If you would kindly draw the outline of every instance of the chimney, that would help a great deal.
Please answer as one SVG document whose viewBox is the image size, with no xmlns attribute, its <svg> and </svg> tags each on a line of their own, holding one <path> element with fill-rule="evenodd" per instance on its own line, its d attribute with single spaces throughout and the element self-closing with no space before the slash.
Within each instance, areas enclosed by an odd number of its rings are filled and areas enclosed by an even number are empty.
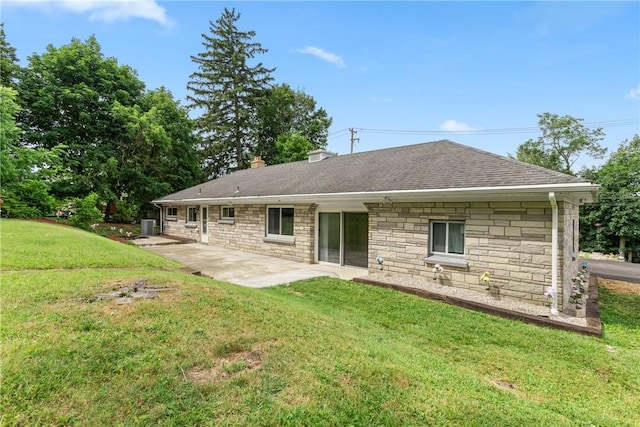
<svg viewBox="0 0 640 427">
<path fill-rule="evenodd" d="M 252 162 L 251 163 L 251 168 L 263 168 L 266 166 L 265 161 L 262 160 L 261 156 L 256 156 Z"/>
<path fill-rule="evenodd" d="M 330 157 L 333 157 L 335 154 L 326 150 L 320 149 L 308 152 L 308 162 L 311 163 L 320 161 Z"/>
</svg>

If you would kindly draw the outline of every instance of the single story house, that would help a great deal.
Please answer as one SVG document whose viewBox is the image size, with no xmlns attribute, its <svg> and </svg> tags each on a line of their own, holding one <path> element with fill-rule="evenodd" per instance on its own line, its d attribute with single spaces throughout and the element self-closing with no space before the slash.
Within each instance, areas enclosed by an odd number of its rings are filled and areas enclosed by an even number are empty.
<svg viewBox="0 0 640 427">
<path fill-rule="evenodd" d="M 161 226 L 164 234 L 196 239 L 203 243 L 310 263 L 332 263 L 379 271 L 381 259 L 385 274 L 430 279 L 437 263 L 443 268 L 442 277 L 448 285 L 488 292 L 480 277 L 486 271 L 501 294 L 539 304 L 548 302 L 545 292 L 552 292 L 552 312 L 567 306 L 572 279 L 578 271 L 579 205 L 596 201 L 598 187 L 580 178 L 563 174 L 446 140 L 344 155 L 335 155 L 323 150 L 310 151 L 308 160 L 268 166 L 257 156 L 251 167 L 154 200 L 161 211 Z"/>
</svg>

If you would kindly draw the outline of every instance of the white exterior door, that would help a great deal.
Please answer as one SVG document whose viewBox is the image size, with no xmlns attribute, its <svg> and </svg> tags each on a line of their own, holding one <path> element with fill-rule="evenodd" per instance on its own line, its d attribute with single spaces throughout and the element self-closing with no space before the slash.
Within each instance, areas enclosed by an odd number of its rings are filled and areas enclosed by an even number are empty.
<svg viewBox="0 0 640 427">
<path fill-rule="evenodd" d="M 201 206 L 201 242 L 204 243 L 208 243 L 208 207 L 206 206 Z"/>
</svg>

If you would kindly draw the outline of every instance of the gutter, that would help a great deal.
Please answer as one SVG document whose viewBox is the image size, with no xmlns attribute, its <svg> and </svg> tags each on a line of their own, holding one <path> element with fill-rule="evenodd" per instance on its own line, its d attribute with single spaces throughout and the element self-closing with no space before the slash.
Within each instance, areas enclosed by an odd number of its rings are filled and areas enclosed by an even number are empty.
<svg viewBox="0 0 640 427">
<path fill-rule="evenodd" d="M 552 276 L 552 282 L 551 287 L 552 297 L 551 314 L 555 316 L 559 315 L 558 308 L 558 294 L 557 290 L 558 280 L 558 209 L 556 197 L 554 192 L 549 192 L 549 199 L 552 209 Z"/>
<path fill-rule="evenodd" d="M 592 202 L 595 198 L 594 192 L 599 186 L 586 182 L 580 183 L 560 184 L 523 185 L 517 186 L 451 188 L 442 189 L 418 190 L 361 191 L 357 192 L 331 193 L 320 193 L 277 195 L 256 195 L 221 197 L 163 198 L 154 200 L 153 203 L 191 203 L 195 204 L 210 203 L 255 203 L 259 204 L 278 203 L 297 203 L 327 201 L 331 200 L 338 201 L 354 201 L 373 202 L 379 199 L 381 203 L 386 197 L 396 202 L 407 201 L 417 198 L 437 198 L 441 201 L 443 197 L 493 197 L 497 194 L 504 196 L 516 193 L 523 194 L 538 193 L 542 191 L 567 192 L 584 192 L 580 196 L 585 198 L 585 202 Z"/>
<path fill-rule="evenodd" d="M 163 221 L 162 214 L 163 210 L 161 206 L 160 206 L 155 203 L 153 203 L 153 206 L 159 209 L 160 214 L 159 219 L 160 217 L 160 225 L 159 223 L 160 231 L 160 235 L 164 234 L 163 233 Z"/>
</svg>

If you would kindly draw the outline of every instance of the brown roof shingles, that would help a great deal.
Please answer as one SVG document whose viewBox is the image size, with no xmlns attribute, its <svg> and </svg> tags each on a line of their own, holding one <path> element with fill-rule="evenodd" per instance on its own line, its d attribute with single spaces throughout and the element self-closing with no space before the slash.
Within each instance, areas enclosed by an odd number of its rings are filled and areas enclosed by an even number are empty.
<svg viewBox="0 0 640 427">
<path fill-rule="evenodd" d="M 425 190 L 511 186 L 550 185 L 560 185 L 587 182 L 579 178 L 539 167 L 446 140 L 332 157 L 311 164 L 307 160 L 296 162 L 238 171 L 227 176 L 212 180 L 155 200 L 206 199 L 237 197 L 266 196 L 413 190 Z"/>
</svg>

